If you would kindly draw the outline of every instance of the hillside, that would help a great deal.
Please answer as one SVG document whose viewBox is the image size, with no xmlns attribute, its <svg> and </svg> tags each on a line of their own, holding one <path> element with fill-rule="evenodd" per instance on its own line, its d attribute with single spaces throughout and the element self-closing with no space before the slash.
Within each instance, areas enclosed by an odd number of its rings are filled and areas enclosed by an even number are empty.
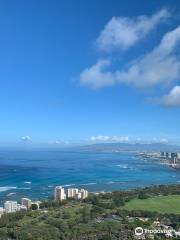
<svg viewBox="0 0 180 240">
<path fill-rule="evenodd" d="M 122 240 L 134 239 L 134 229 L 139 226 L 154 229 L 154 222 L 157 218 L 162 224 L 162 226 L 170 227 L 177 231 L 180 229 L 180 215 L 179 211 L 172 213 L 169 212 L 168 208 L 162 212 L 157 209 L 152 209 L 150 205 L 145 209 L 136 208 L 131 202 L 146 201 L 153 202 L 158 196 L 159 200 L 159 206 L 167 202 L 170 206 L 179 200 L 180 194 L 180 185 L 160 186 L 156 186 L 128 191 L 119 191 L 97 195 L 91 194 L 85 201 L 71 200 L 62 202 L 48 201 L 41 202 L 40 210 L 32 210 L 7 214 L 3 215 L 0 219 L 0 239 L 5 240 L 9 239 L 14 240 L 109 240 Z M 165 239 L 163 235 L 158 237 L 158 239 Z M 130 209 L 128 206 L 134 206 Z"/>
<path fill-rule="evenodd" d="M 127 143 L 96 143 L 98 144 L 93 144 L 79 147 L 77 148 L 83 151 L 90 151 L 105 152 L 109 152 L 126 151 L 176 151 L 180 151 L 180 146 L 164 144 L 156 143 L 147 144 L 133 143 L 135 144 Z"/>
</svg>

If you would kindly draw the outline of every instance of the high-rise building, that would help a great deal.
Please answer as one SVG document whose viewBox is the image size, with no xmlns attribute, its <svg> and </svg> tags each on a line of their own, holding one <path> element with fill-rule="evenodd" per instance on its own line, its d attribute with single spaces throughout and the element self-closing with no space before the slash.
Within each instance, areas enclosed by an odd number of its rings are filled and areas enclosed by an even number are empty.
<svg viewBox="0 0 180 240">
<path fill-rule="evenodd" d="M 163 157 L 165 157 L 165 152 L 161 152 L 161 157 L 165 158 Z"/>
<path fill-rule="evenodd" d="M 22 206 L 23 205 L 28 209 L 32 208 L 31 207 L 32 201 L 30 199 L 26 198 L 22 198 L 21 201 Z"/>
<path fill-rule="evenodd" d="M 1 217 L 2 216 L 4 212 L 4 208 L 2 207 L 0 207 L 0 219 Z"/>
<path fill-rule="evenodd" d="M 27 207 L 23 205 L 19 204 L 17 204 L 17 211 L 26 211 L 27 209 Z"/>
<path fill-rule="evenodd" d="M 82 193 L 80 192 L 79 191 L 76 195 L 76 199 L 82 199 Z"/>
<path fill-rule="evenodd" d="M 68 198 L 72 198 L 76 197 L 76 196 L 78 193 L 78 189 L 76 188 L 69 188 L 67 191 L 67 196 Z"/>
<path fill-rule="evenodd" d="M 169 156 L 169 153 L 167 151 L 166 153 L 166 157 L 168 160 Z"/>
<path fill-rule="evenodd" d="M 4 204 L 5 211 L 6 213 L 10 213 L 18 211 L 18 206 L 17 201 L 6 201 Z"/>
<path fill-rule="evenodd" d="M 173 161 L 176 157 L 177 160 L 178 154 L 174 152 L 172 152 L 171 154 L 171 158 Z"/>
<path fill-rule="evenodd" d="M 55 187 L 54 196 L 55 200 L 56 200 L 59 201 L 57 200 L 61 201 L 66 199 L 66 196 L 64 188 L 61 186 L 57 186 Z"/>
<path fill-rule="evenodd" d="M 81 195 L 81 199 L 84 199 L 88 197 L 88 191 L 84 189 L 81 189 L 80 191 Z"/>
</svg>

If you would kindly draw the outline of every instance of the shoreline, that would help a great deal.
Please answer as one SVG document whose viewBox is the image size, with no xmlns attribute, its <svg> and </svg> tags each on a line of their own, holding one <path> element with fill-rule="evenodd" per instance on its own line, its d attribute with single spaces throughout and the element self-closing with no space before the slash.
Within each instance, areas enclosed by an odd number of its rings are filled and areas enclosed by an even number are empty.
<svg viewBox="0 0 180 240">
<path fill-rule="evenodd" d="M 101 194 L 112 194 L 114 192 L 128 192 L 142 190 L 147 188 L 151 188 L 156 187 L 163 186 L 167 187 L 176 186 L 180 185 L 180 181 L 179 181 L 176 183 L 158 184 L 144 185 L 146 186 L 137 187 L 133 188 L 121 189 L 102 191 L 88 191 L 90 195 L 97 195 L 97 196 Z M 0 202 L 3 201 L 3 202 L 8 201 L 15 200 L 19 202 L 20 197 L 11 199 L 10 197 L 16 194 L 17 193 L 9 193 L 7 198 L 4 198 L 3 196 L 2 200 L 0 196 Z M 31 197 L 30 198 L 34 201 L 49 201 L 53 200 L 53 195 L 51 195 L 46 198 L 36 197 L 35 198 Z M 2 207 L 2 203 L 1 202 L 0 207 Z M 66 192 L 68 188 L 65 188 Z M 27 197 L 25 194 L 23 197 Z M 22 196 L 21 197 L 22 199 Z"/>
</svg>

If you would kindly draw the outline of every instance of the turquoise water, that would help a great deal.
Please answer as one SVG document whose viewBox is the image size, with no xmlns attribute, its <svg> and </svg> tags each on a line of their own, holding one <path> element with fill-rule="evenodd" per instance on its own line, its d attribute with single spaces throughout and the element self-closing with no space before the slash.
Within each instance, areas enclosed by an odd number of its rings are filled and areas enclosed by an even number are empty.
<svg viewBox="0 0 180 240">
<path fill-rule="evenodd" d="M 74 151 L 41 150 L 18 150 L 0 150 L 0 199 L 2 203 L 6 199 L 18 199 L 22 197 L 29 197 L 33 199 L 46 198 L 52 197 L 54 186 L 59 185 L 64 185 L 65 188 L 71 186 L 88 189 L 90 191 L 109 191 L 121 189 L 128 189 L 158 184 L 180 183 L 180 172 L 169 167 L 150 160 L 146 162 L 138 158 L 132 153 L 98 153 Z"/>
</svg>

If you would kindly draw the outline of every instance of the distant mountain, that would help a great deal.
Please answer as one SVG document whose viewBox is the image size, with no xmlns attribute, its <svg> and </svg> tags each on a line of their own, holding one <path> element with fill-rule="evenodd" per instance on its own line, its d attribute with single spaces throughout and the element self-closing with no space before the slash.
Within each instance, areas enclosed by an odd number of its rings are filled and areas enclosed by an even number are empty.
<svg viewBox="0 0 180 240">
<path fill-rule="evenodd" d="M 94 144 L 83 146 L 80 147 L 80 150 L 85 151 L 89 151 L 106 152 L 110 152 L 127 151 L 180 151 L 180 146 L 157 143 L 145 144 L 136 143 L 132 144 L 128 143 L 97 143 L 99 144 Z"/>
</svg>

